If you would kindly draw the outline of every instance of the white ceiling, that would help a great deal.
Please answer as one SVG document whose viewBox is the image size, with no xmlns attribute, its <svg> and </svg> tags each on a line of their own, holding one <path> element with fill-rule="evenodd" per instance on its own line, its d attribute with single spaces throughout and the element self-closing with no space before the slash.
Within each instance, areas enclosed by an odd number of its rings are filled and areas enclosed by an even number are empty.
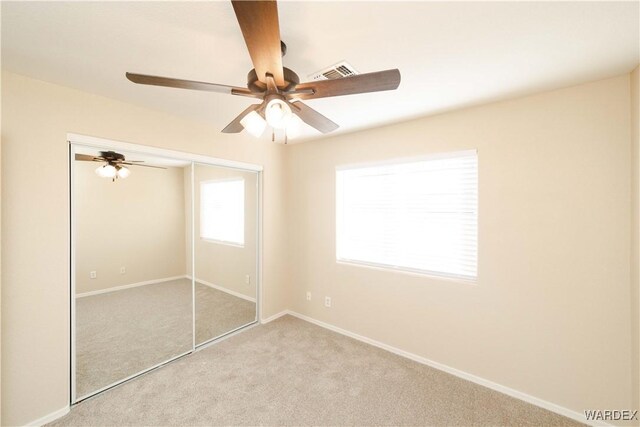
<svg viewBox="0 0 640 427">
<path fill-rule="evenodd" d="M 308 104 L 341 125 L 339 133 L 405 120 L 471 105 L 547 90 L 618 75 L 632 70 L 639 63 L 639 2 L 292 2 L 279 2 L 281 36 L 289 48 L 283 64 L 297 72 L 303 82 L 310 74 L 345 59 L 362 73 L 394 68 L 401 70 L 402 82 L 396 91 L 306 101 Z M 205 122 L 221 129 L 253 101 L 247 98 L 177 89 L 135 85 L 124 78 L 125 71 L 242 86 L 246 85 L 246 74 L 252 67 L 230 2 L 2 2 L 2 67 L 21 74 Z M 322 136 L 309 128 L 300 142 Z"/>
</svg>

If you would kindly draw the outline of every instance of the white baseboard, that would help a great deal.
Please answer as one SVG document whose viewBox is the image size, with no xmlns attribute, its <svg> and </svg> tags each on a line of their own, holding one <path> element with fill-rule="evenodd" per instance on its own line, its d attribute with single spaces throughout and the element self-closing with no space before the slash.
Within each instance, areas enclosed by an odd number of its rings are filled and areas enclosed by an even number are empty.
<svg viewBox="0 0 640 427">
<path fill-rule="evenodd" d="M 161 283 L 174 280 L 182 279 L 187 277 L 185 274 L 180 276 L 169 277 L 139 282 L 131 284 L 108 288 L 99 290 L 76 294 L 75 298 L 81 298 L 96 295 L 118 291 L 147 285 Z"/>
<path fill-rule="evenodd" d="M 527 394 L 463 371 L 448 366 L 386 344 L 375 340 L 340 328 L 335 326 L 312 318 L 290 310 L 286 310 L 262 321 L 263 324 L 269 322 L 287 314 L 308 322 L 368 344 L 442 371 L 526 402 L 566 417 L 583 423 L 587 422 L 583 414 L 577 412 L 561 406 Z M 591 422 L 593 426 L 611 427 L 611 425 L 603 422 Z"/>
<path fill-rule="evenodd" d="M 56 411 L 38 419 L 28 423 L 24 426 L 30 426 L 39 427 L 51 422 L 65 415 L 70 412 L 70 406 L 65 407 L 60 409 Z"/>
<path fill-rule="evenodd" d="M 256 299 L 235 291 L 229 289 L 201 279 L 195 278 L 195 282 L 215 289 L 226 293 L 239 298 L 255 303 Z M 191 279 L 191 276 L 185 276 L 189 279 Z"/>
<path fill-rule="evenodd" d="M 266 324 L 288 314 L 292 314 L 293 315 L 289 310 L 285 310 L 266 318 L 262 318 L 260 321 L 261 324 Z"/>
</svg>

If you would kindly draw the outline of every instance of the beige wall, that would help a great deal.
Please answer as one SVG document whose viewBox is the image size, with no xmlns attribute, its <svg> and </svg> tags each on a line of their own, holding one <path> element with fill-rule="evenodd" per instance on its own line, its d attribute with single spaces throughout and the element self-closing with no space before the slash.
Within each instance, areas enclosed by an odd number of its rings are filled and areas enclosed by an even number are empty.
<svg viewBox="0 0 640 427">
<path fill-rule="evenodd" d="M 640 253 L 639 249 L 640 241 L 640 143 L 640 67 L 636 68 L 631 74 L 631 143 L 632 193 L 631 197 L 632 203 L 632 228 L 631 273 L 632 279 L 631 283 L 632 327 L 632 340 L 633 350 L 632 371 L 634 382 L 633 395 L 634 409 L 640 409 Z"/>
<path fill-rule="evenodd" d="M 243 135 L 224 135 L 217 129 L 128 104 L 9 73 L 2 72 L 2 286 L 2 425 L 22 425 L 65 407 L 69 401 L 69 205 L 67 132 L 71 132 L 264 165 L 263 316 L 269 316 L 286 309 L 287 275 L 280 255 L 285 249 L 279 237 L 285 230 L 285 223 L 280 213 L 283 209 L 282 146 Z M 212 94 L 212 102 L 225 102 L 224 96 Z"/>
<path fill-rule="evenodd" d="M 629 304 L 630 274 L 633 270 L 630 211 L 632 187 L 631 130 L 638 117 L 630 118 L 630 104 L 629 75 L 511 101 L 503 102 L 285 148 L 241 135 L 225 136 L 215 129 L 128 104 L 3 72 L 2 89 L 2 287 L 2 425 L 22 425 L 66 406 L 69 396 L 69 233 L 67 131 L 219 157 L 264 164 L 263 319 L 287 308 L 579 412 L 583 410 L 632 407 L 632 309 Z M 467 149 L 479 149 L 479 278 L 478 285 L 335 264 L 334 169 L 336 165 Z M 322 296 L 333 297 L 333 308 L 323 308 Z M 307 289 L 314 294 L 311 302 L 304 300 Z"/>
<path fill-rule="evenodd" d="M 629 75 L 527 97 L 289 147 L 288 154 L 291 240 L 288 254 L 292 270 L 291 291 L 294 311 L 559 405 L 581 413 L 583 409 L 626 408 L 631 407 L 631 365 L 629 289 L 630 283 L 630 153 Z M 477 148 L 479 161 L 479 275 L 477 285 L 335 263 L 335 166 Z M 332 296 L 332 308 L 323 307 L 323 296 Z M 304 292 L 312 292 L 312 300 L 307 303 Z"/>
<path fill-rule="evenodd" d="M 76 244 L 75 248 L 76 274 L 76 294 L 90 292 L 152 280 L 186 275 L 185 246 L 185 199 L 182 167 L 159 169 L 133 166 L 131 175 L 125 179 L 112 180 L 98 177 L 94 172 L 98 164 L 93 162 L 74 161 Z M 90 271 L 97 271 L 97 279 L 90 279 Z M 121 266 L 126 268 L 125 275 L 120 273 Z"/>
<path fill-rule="evenodd" d="M 194 171 L 194 209 L 196 222 L 194 231 L 195 239 L 195 260 L 196 280 L 201 280 L 252 298 L 256 298 L 256 274 L 257 270 L 256 255 L 257 197 L 257 177 L 255 173 L 226 168 L 196 164 Z M 230 245 L 200 239 L 200 182 L 212 180 L 230 179 L 231 178 L 243 178 L 245 182 L 245 243 L 243 247 Z M 250 275 L 250 284 L 245 283 L 245 275 Z M 189 247 L 191 242 L 187 239 Z"/>
<path fill-rule="evenodd" d="M 2 274 L 1 267 L 2 263 L 1 248 L 0 244 L 0 384 L 2 384 L 2 330 L 1 326 L 2 322 L 2 300 L 1 296 L 2 294 Z M 0 225 L 2 222 L 2 214 L 1 216 L 2 208 L 2 178 L 2 160 L 1 156 L 2 146 L 2 114 L 1 101 L 0 103 Z M 2 398 L 1 386 L 0 389 L 0 423 L 2 419 Z M 1 60 L 0 61 L 0 95 L 2 92 L 2 82 L 1 74 L 2 76 Z M 2 232 L 0 226 L 0 243 L 2 240 Z M 1 18 L 1 12 L 0 14 L 0 20 Z M 1 47 L 1 40 L 0 45 Z"/>
</svg>

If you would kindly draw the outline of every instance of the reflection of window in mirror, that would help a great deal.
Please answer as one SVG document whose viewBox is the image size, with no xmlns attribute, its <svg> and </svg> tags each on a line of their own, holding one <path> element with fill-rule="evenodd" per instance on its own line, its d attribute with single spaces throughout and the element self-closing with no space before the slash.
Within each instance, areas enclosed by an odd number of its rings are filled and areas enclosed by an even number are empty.
<svg viewBox="0 0 640 427">
<path fill-rule="evenodd" d="M 243 177 L 225 180 L 204 181 L 200 183 L 200 237 L 205 240 L 232 245 L 244 246 L 245 184 Z"/>
</svg>

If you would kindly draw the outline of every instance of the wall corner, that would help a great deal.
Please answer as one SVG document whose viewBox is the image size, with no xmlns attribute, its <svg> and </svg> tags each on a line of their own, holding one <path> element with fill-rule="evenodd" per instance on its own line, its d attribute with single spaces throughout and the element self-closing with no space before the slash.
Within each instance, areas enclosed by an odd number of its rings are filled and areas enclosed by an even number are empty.
<svg viewBox="0 0 640 427">
<path fill-rule="evenodd" d="M 631 409 L 640 409 L 640 248 L 640 141 L 640 108 L 639 104 L 640 94 L 640 65 L 630 73 L 630 78 L 631 148 L 631 228 L 632 232 L 631 241 L 631 303 L 632 356 L 632 405 L 636 407 Z"/>
</svg>

